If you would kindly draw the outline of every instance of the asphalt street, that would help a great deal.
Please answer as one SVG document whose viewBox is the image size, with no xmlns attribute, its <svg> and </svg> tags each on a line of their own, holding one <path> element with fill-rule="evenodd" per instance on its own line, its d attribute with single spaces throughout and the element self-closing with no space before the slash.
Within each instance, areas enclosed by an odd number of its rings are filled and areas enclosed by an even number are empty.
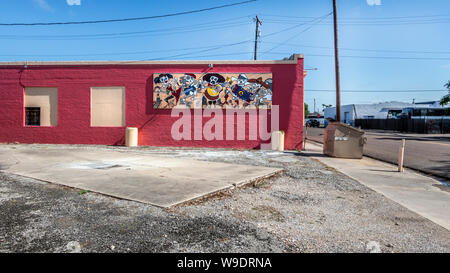
<svg viewBox="0 0 450 273">
<path fill-rule="evenodd" d="M 375 130 L 366 130 L 367 143 L 364 148 L 364 155 L 392 163 L 397 164 L 399 147 L 402 139 L 406 139 L 404 166 L 413 169 L 447 179 L 450 179 L 450 134 L 408 134 L 395 132 Z M 324 128 L 308 128 L 307 139 L 323 143 Z"/>
</svg>

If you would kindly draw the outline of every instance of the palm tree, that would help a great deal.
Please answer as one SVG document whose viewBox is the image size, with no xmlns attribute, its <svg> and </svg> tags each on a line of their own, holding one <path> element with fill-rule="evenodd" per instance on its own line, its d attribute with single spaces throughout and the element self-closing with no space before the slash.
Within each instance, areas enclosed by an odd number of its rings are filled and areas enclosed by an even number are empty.
<svg viewBox="0 0 450 273">
<path fill-rule="evenodd" d="M 445 85 L 444 83 L 444 87 L 446 87 L 447 88 L 449 93 L 447 95 L 443 96 L 441 100 L 440 99 L 440 104 L 443 106 L 448 104 L 449 102 L 450 104 L 450 79 Z"/>
</svg>

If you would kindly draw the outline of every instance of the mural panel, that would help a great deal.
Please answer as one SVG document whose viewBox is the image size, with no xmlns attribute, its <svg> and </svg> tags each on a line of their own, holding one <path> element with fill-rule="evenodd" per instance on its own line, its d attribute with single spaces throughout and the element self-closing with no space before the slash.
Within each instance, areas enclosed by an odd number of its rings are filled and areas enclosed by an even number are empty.
<svg viewBox="0 0 450 273">
<path fill-rule="evenodd" d="M 173 74 L 165 73 L 154 74 L 153 103 L 153 109 L 169 109 L 178 106 L 182 106 L 190 108 L 228 107 L 239 108 L 252 108 L 257 107 L 271 108 L 272 102 L 272 73 L 175 73 Z"/>
</svg>

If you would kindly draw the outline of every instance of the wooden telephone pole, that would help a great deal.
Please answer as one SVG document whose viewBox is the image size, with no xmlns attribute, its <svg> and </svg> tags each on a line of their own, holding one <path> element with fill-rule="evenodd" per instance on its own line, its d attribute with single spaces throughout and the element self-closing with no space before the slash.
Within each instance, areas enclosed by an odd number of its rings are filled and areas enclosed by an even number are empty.
<svg viewBox="0 0 450 273">
<path fill-rule="evenodd" d="M 337 6 L 336 1 L 338 0 L 333 0 L 333 8 L 334 30 L 334 36 L 335 66 L 336 90 L 336 119 L 339 123 L 341 120 L 341 111 L 340 106 L 341 108 L 340 97 L 340 75 L 339 66 L 338 45 L 338 32 L 337 11 Z"/>
<path fill-rule="evenodd" d="M 257 15 L 255 19 L 256 24 L 255 33 L 255 37 L 254 54 L 254 60 L 257 60 L 257 48 L 259 33 L 259 26 L 263 24 L 262 23 L 258 17 Z"/>
</svg>

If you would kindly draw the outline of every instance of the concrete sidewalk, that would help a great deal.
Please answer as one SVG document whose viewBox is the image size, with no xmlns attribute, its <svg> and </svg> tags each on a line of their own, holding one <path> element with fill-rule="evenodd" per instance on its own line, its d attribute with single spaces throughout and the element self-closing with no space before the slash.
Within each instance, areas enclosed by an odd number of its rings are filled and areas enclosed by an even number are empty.
<svg viewBox="0 0 450 273">
<path fill-rule="evenodd" d="M 124 151 L 62 145 L 0 145 L 0 170 L 5 172 L 81 189 L 87 190 L 125 199 L 137 201 L 161 207 L 169 207 L 200 198 L 220 191 L 260 180 L 281 172 L 283 169 L 257 166 L 200 161 L 196 160 L 165 157 L 138 153 L 132 151 L 122 152 Z"/>
<path fill-rule="evenodd" d="M 396 164 L 398 159 L 398 150 L 402 139 L 406 139 L 406 144 L 404 158 L 404 166 L 422 172 L 431 174 L 435 176 L 442 177 L 450 182 L 450 134 L 418 134 L 402 133 L 390 131 L 382 131 L 364 130 L 367 142 L 364 148 L 364 155 L 389 163 Z M 324 128 L 309 128 L 307 138 L 316 142 L 323 143 L 324 132 Z"/>
<path fill-rule="evenodd" d="M 345 159 L 328 157 L 323 155 L 322 150 L 322 145 L 312 142 L 307 142 L 305 153 L 325 164 L 341 172 L 358 181 L 368 187 L 426 218 L 450 230 L 450 187 L 446 186 L 440 182 L 436 180 L 408 169 L 401 173 L 397 172 L 397 166 L 365 157 L 361 160 L 355 159 Z"/>
</svg>

